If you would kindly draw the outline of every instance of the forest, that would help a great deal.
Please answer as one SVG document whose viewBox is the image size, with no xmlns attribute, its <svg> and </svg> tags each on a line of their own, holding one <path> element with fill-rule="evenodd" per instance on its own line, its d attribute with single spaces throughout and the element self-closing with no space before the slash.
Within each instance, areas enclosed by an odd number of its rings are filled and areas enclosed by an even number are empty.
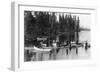
<svg viewBox="0 0 100 73">
<path fill-rule="evenodd" d="M 62 42 L 65 40 L 71 42 L 71 41 L 75 41 L 77 44 L 79 40 L 79 36 L 78 34 L 80 31 L 80 27 L 79 25 L 80 21 L 78 16 L 74 15 L 61 13 L 54 12 L 50 12 L 34 11 L 24 11 L 24 34 L 25 46 L 29 45 L 33 45 L 32 44 L 36 38 L 48 38 L 50 40 L 57 40 L 58 37 L 59 39 L 59 41 Z"/>
</svg>

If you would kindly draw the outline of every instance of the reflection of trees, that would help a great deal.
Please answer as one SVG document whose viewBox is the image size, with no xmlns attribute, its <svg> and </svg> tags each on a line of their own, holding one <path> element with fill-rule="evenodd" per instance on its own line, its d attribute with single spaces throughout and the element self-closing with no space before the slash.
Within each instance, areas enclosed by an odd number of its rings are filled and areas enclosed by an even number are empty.
<svg viewBox="0 0 100 73">
<path fill-rule="evenodd" d="M 31 11 L 26 11 L 24 12 L 25 16 L 24 14 L 25 17 L 24 17 L 25 33 L 25 40 L 28 39 L 34 40 L 36 37 L 40 37 L 41 35 L 41 37 L 46 36 L 50 38 L 55 39 L 58 37 L 60 38 L 60 41 L 66 40 L 69 41 L 77 41 L 78 43 L 78 32 L 80 31 L 79 26 L 79 17 L 73 16 L 70 14 L 71 15 L 66 15 L 62 14 L 61 16 L 59 13 L 59 21 L 57 21 L 56 13 L 52 12 L 53 13 L 47 12 L 39 12 L 35 11 L 34 14 L 34 16 L 33 16 Z"/>
</svg>

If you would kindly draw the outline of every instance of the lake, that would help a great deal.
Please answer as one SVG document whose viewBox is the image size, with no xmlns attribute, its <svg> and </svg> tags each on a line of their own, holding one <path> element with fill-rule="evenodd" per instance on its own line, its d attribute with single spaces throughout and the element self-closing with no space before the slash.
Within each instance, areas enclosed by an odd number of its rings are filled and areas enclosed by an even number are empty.
<svg viewBox="0 0 100 73">
<path fill-rule="evenodd" d="M 86 41 L 90 42 L 91 40 L 91 36 L 89 35 L 91 35 L 90 31 L 80 31 L 79 34 L 79 41 L 81 42 Z"/>
</svg>

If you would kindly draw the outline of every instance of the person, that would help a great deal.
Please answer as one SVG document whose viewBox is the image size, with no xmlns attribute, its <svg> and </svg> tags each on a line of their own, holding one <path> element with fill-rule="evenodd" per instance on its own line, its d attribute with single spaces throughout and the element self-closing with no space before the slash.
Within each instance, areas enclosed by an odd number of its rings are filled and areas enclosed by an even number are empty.
<svg viewBox="0 0 100 73">
<path fill-rule="evenodd" d="M 86 40 L 85 45 L 85 49 L 87 52 L 88 48 L 88 44 Z"/>
<path fill-rule="evenodd" d="M 46 46 L 48 47 L 50 44 L 50 42 L 48 38 L 46 41 Z"/>
<path fill-rule="evenodd" d="M 41 47 L 47 47 L 45 46 L 47 45 L 42 42 L 40 42 Z"/>
</svg>

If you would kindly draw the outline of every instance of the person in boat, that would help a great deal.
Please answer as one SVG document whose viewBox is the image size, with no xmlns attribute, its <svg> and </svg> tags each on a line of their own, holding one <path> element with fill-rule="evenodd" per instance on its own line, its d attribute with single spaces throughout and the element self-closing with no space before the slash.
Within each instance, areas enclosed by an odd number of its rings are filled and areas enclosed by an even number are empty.
<svg viewBox="0 0 100 73">
<path fill-rule="evenodd" d="M 87 52 L 88 48 L 88 42 L 86 40 L 85 45 L 85 49 Z"/>
</svg>

